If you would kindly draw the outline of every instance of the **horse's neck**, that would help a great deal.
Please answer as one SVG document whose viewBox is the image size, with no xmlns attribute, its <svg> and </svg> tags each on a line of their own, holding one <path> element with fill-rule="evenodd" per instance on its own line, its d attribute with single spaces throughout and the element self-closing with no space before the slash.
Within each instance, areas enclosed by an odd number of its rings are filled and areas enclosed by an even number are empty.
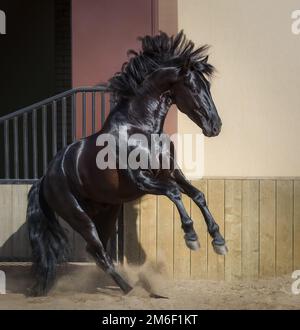
<svg viewBox="0 0 300 330">
<path fill-rule="evenodd" d="M 170 97 L 169 93 L 163 93 L 157 97 L 148 96 L 144 98 L 140 98 L 137 102 L 134 102 L 131 111 L 134 111 L 140 124 L 142 124 L 146 129 L 152 133 L 158 133 L 156 134 L 162 133 L 165 120 L 167 114 L 169 110 L 172 103 L 171 97 Z"/>
</svg>

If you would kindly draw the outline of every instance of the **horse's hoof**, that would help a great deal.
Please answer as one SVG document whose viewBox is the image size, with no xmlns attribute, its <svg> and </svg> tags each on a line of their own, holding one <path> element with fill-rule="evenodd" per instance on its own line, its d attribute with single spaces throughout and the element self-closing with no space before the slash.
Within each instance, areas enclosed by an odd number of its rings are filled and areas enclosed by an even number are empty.
<svg viewBox="0 0 300 330">
<path fill-rule="evenodd" d="M 35 287 L 31 287 L 33 288 L 27 288 L 26 290 L 26 294 L 25 292 L 26 297 L 30 297 L 34 298 L 37 297 L 42 297 L 47 295 L 47 293 L 43 291 L 42 290 Z"/>
<path fill-rule="evenodd" d="M 133 289 L 134 288 L 129 285 L 125 286 L 127 287 L 123 287 L 121 288 L 124 294 L 126 295 L 130 293 Z"/>
<path fill-rule="evenodd" d="M 228 249 L 226 245 L 225 244 L 223 245 L 216 245 L 213 243 L 212 243 L 215 253 L 219 254 L 220 255 L 226 255 L 228 253 Z"/>
<path fill-rule="evenodd" d="M 149 294 L 150 298 L 159 299 L 170 299 L 168 297 L 159 295 L 154 293 L 151 293 Z"/>
<path fill-rule="evenodd" d="M 125 288 L 127 289 L 122 289 L 122 290 L 124 294 L 125 295 L 129 294 L 132 290 L 134 288 Z"/>
<path fill-rule="evenodd" d="M 200 244 L 198 240 L 185 240 L 186 244 L 188 248 L 195 251 L 200 249 Z"/>
</svg>

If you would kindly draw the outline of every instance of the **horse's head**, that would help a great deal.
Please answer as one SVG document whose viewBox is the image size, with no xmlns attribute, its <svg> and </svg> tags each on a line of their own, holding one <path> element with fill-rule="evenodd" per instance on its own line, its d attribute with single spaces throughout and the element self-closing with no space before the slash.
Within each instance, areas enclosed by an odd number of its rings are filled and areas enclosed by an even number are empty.
<svg viewBox="0 0 300 330">
<path fill-rule="evenodd" d="M 142 43 L 142 50 L 138 53 L 134 51 L 128 51 L 132 56 L 129 61 L 124 64 L 121 72 L 110 79 L 109 86 L 117 99 L 129 99 L 155 93 L 157 97 L 168 91 L 171 91 L 173 103 L 194 122 L 200 127 L 206 136 L 217 136 L 220 132 L 222 123 L 211 96 L 209 80 L 205 79 L 212 75 L 214 68 L 207 61 L 208 57 L 206 56 L 207 46 L 195 48 L 194 42 L 187 40 L 182 30 L 175 36 L 169 37 L 167 34 L 162 32 L 156 36 L 146 36 L 140 39 Z"/>
<path fill-rule="evenodd" d="M 204 135 L 210 137 L 217 136 L 221 130 L 222 123 L 211 95 L 210 88 L 210 82 L 205 78 L 205 73 L 201 70 L 201 63 L 199 63 L 199 67 L 194 69 L 192 68 L 185 68 L 180 70 L 178 81 L 173 86 L 171 91 L 173 95 L 173 101 L 177 106 L 181 112 L 185 113 L 190 119 L 202 129 Z M 204 61 L 202 64 L 206 64 L 207 56 Z"/>
</svg>

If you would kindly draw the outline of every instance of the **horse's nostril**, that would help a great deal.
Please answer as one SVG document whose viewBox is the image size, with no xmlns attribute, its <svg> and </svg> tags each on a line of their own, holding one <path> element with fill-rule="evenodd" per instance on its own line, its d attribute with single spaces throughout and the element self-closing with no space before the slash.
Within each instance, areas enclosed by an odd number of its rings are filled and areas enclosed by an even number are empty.
<svg viewBox="0 0 300 330">
<path fill-rule="evenodd" d="M 213 127 L 212 131 L 214 135 L 215 135 L 219 134 L 220 130 L 219 128 L 215 126 L 216 127 Z"/>
</svg>

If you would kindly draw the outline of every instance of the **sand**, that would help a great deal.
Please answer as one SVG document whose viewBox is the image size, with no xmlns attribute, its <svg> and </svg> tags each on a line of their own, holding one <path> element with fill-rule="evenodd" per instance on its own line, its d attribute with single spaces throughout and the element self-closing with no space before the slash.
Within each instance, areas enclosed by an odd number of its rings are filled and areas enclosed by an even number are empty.
<svg viewBox="0 0 300 330">
<path fill-rule="evenodd" d="M 26 290 L 33 283 L 28 265 L 18 266 L 0 266 L 0 269 L 6 272 L 7 280 L 7 294 L 0 296 L 0 309 L 175 309 L 288 309 L 300 309 L 300 295 L 294 295 L 291 291 L 292 277 L 288 276 L 273 279 L 238 281 L 232 282 L 205 280 L 169 280 L 162 274 L 160 270 L 150 265 L 142 267 L 121 270 L 130 280 L 136 286 L 128 295 L 124 295 L 109 278 L 95 266 L 71 265 L 61 267 L 59 271 L 59 279 L 55 287 L 47 297 L 30 298 L 26 297 Z M 157 299 L 149 297 L 149 291 L 168 297 L 168 299 Z"/>
</svg>

